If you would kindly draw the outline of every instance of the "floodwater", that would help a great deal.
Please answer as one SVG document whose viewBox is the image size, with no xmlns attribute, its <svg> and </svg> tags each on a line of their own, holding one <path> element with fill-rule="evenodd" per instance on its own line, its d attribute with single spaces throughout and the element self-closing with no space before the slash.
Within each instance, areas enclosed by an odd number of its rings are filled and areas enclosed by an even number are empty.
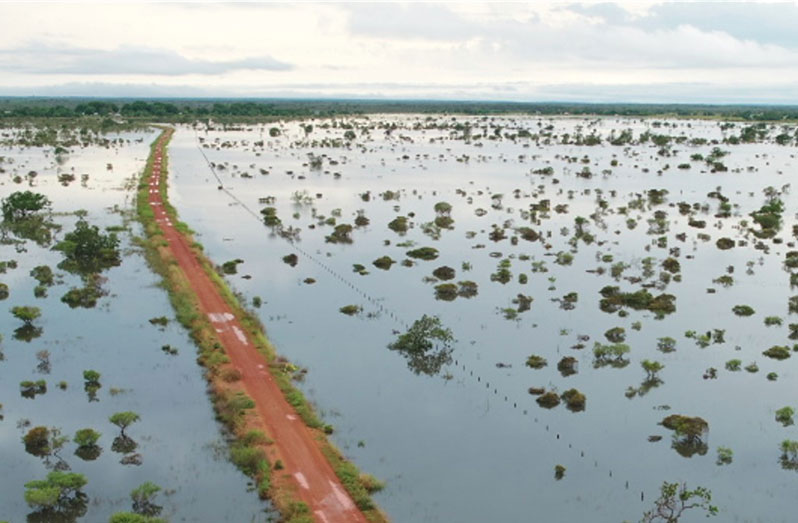
<svg viewBox="0 0 798 523">
<path fill-rule="evenodd" d="M 797 437 L 796 428 L 775 422 L 775 409 L 797 406 L 795 357 L 780 362 L 761 355 L 771 345 L 788 345 L 790 278 L 782 263 L 791 246 L 798 201 L 789 188 L 796 165 L 795 147 L 773 143 L 782 126 L 768 126 L 763 142 L 734 145 L 723 143 L 724 137 L 740 135 L 742 124 L 724 128 L 714 121 L 507 117 L 375 116 L 343 121 L 314 120 L 309 134 L 297 122 L 227 129 L 179 127 L 170 148 L 170 199 L 215 263 L 243 259 L 230 281 L 247 299 L 263 298 L 258 312 L 279 352 L 309 371 L 301 386 L 335 430 L 333 439 L 360 468 L 388 482 L 376 500 L 395 522 L 637 520 L 651 507 L 663 480 L 710 488 L 724 521 L 792 521 L 797 472 L 781 468 L 779 443 Z M 439 370 L 414 365 L 387 345 L 423 314 L 437 315 L 454 334 L 450 363 Z M 600 289 L 608 285 L 675 295 L 676 311 L 658 320 L 653 312 L 630 310 L 625 317 L 599 310 Z M 672 447 L 672 432 L 657 424 L 670 413 L 703 417 L 709 424 L 705 451 L 685 458 Z M 749 213 L 760 208 L 770 185 L 786 205 L 777 242 L 753 238 Z M 625 327 L 629 365 L 594 369 L 592 347 L 612 327 Z M 541 408 L 527 391 L 532 386 L 561 392 L 574 387 L 588 397 L 584 412 Z M 478 296 L 436 301 L 432 270 L 445 265 L 457 271 L 453 282 L 468 280 L 478 283 Z M 612 146 L 606 137 L 626 130 L 689 138 L 663 150 L 650 142 Z M 439 258 L 381 270 L 371 263 L 386 254 L 399 263 L 407 258 L 408 244 L 438 248 Z M 302 229 L 293 244 L 262 224 L 258 213 L 265 206 L 275 207 L 283 225 Z M 421 226 L 434 220 L 437 202 L 451 203 L 453 224 L 435 239 Z M 352 244 L 326 242 L 334 229 L 324 221 L 353 224 L 359 210 L 370 222 L 351 231 Z M 644 358 L 664 363 L 660 385 L 627 397 L 645 381 Z M 729 153 L 720 159 L 729 171 L 715 172 L 691 154 L 710 155 L 715 146 Z M 563 137 L 595 132 L 604 138 L 599 146 L 563 144 Z M 724 338 L 703 348 L 684 333 L 723 330 Z M 556 367 L 563 355 L 578 359 L 578 373 L 564 378 Z M 704 229 L 688 226 L 688 216 L 679 213 L 678 203 L 698 204 L 692 219 L 707 221 Z M 680 261 L 680 281 L 659 276 L 668 256 Z M 512 278 L 505 284 L 490 279 L 501 260 L 508 260 Z M 720 201 L 707 195 L 718 190 L 732 205 L 729 217 L 716 218 Z M 523 225 L 543 235 L 540 241 L 510 240 Z M 402 236 L 387 227 L 398 216 L 408 216 L 412 227 Z M 725 370 L 727 360 L 758 364 L 758 372 Z M 596 241 L 573 240 L 578 215 Z M 537 371 L 524 365 L 532 353 L 546 358 L 549 365 Z M 667 189 L 664 203 L 655 206 L 646 198 L 649 189 Z M 676 352 L 658 352 L 657 338 L 674 337 Z M 558 299 L 573 291 L 579 294 L 573 310 L 563 309 Z M 716 464 L 718 446 L 734 451 L 731 464 Z M 714 243 L 723 236 L 746 244 L 720 251 Z M 750 305 L 757 312 L 748 318 L 733 315 L 734 305 Z M 520 293 L 534 299 L 528 312 L 512 302 Z M 552 210 L 529 215 L 530 206 L 549 199 Z M 350 317 L 338 312 L 345 305 L 361 305 L 363 313 Z M 571 264 L 556 264 L 557 253 L 572 253 Z M 610 268 L 621 261 L 629 266 L 615 279 Z M 727 273 L 734 278 L 732 287 L 712 282 Z M 541 137 L 511 139 L 521 128 Z M 320 170 L 312 168 L 309 154 L 323 156 Z M 782 326 L 765 326 L 767 315 L 782 318 Z M 505 230 L 506 239 L 492 240 L 494 225 Z M 300 255 L 294 268 L 281 259 L 291 253 Z M 704 518 L 696 509 L 684 515 L 687 522 Z M 554 466 L 566 466 L 565 477 L 555 481 Z M 351 125 L 357 137 L 350 142 L 342 138 Z M 361 264 L 369 274 L 354 273 L 353 264 Z M 718 370 L 716 379 L 704 379 L 710 368 Z M 383 199 L 386 190 L 398 193 L 398 199 Z M 463 140 L 463 126 L 467 122 L 472 135 Z M 555 212 L 557 204 L 568 204 L 567 212 Z M 667 214 L 651 226 L 657 210 Z M 576 176 L 586 166 L 591 178 Z M 551 166 L 552 175 L 534 173 Z"/>
<path fill-rule="evenodd" d="M 21 437 L 34 426 L 58 427 L 69 440 L 58 454 L 72 471 L 86 475 L 87 512 L 79 521 L 106 522 L 112 513 L 131 510 L 130 490 L 149 480 L 163 488 L 154 501 L 163 507 L 162 515 L 172 521 L 200 521 L 259 522 L 269 520 L 268 506 L 248 489 L 248 479 L 227 460 L 223 428 L 216 422 L 192 342 L 175 320 L 169 301 L 127 231 L 120 234 L 123 263 L 103 273 L 107 293 L 93 309 L 71 308 L 59 300 L 72 287 L 82 286 L 79 277 L 55 268 L 62 258 L 61 253 L 28 241 L 22 245 L 0 244 L 0 261 L 17 260 L 18 267 L 0 274 L 0 281 L 10 286 L 10 296 L 2 302 L 0 324 L 2 360 L 0 364 L 0 469 L 0 519 L 15 523 L 30 520 L 32 511 L 24 501 L 24 483 L 43 478 L 60 460 L 54 456 L 46 460 L 26 453 Z M 54 221 L 62 227 L 55 241 L 74 228 L 76 210 L 86 210 L 89 223 L 102 227 L 129 225 L 132 234 L 141 234 L 139 225 L 118 211 L 132 209 L 137 177 L 143 168 L 155 132 L 138 132 L 110 136 L 123 140 L 107 148 L 97 145 L 73 148 L 57 163 L 51 148 L 7 146 L 1 149 L 0 193 L 4 197 L 16 190 L 31 190 L 45 194 L 53 202 Z M 126 432 L 138 445 L 141 465 L 121 465 L 123 455 L 110 448 L 119 430 L 107 420 L 112 413 L 131 410 L 142 416 Z M 21 324 L 8 310 L 17 305 L 39 306 L 43 315 L 34 323 L 43 330 L 41 336 L 28 342 L 14 338 L 14 332 Z M 102 452 L 96 460 L 86 462 L 75 455 L 74 432 L 87 426 L 100 432 Z M 48 289 L 46 298 L 34 298 L 35 280 L 28 274 L 34 266 L 47 264 L 55 271 L 57 284 Z M 20 395 L 20 381 L 46 379 L 47 392 L 32 399 Z M 101 387 L 92 401 L 83 385 L 83 371 L 91 368 L 101 373 Z M 173 320 L 165 327 L 153 326 L 148 320 L 162 315 Z M 38 351 L 49 351 L 49 370 L 39 366 Z M 66 173 L 75 174 L 75 181 L 61 186 L 57 176 Z M 179 350 L 175 355 L 166 354 L 161 348 L 167 344 Z M 17 174 L 24 179 L 20 184 L 12 181 Z M 29 184 L 28 172 L 37 172 Z M 57 385 L 66 381 L 65 391 Z M 89 174 L 83 184 L 81 174 Z"/>
</svg>

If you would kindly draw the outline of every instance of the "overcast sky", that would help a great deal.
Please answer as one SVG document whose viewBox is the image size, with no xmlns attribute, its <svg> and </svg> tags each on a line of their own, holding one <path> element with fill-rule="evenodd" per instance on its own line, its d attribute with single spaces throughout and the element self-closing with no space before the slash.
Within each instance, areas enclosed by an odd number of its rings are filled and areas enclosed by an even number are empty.
<svg viewBox="0 0 798 523">
<path fill-rule="evenodd" d="M 331 97 L 467 99 L 531 101 L 745 102 L 798 103 L 798 3 L 640 2 L 591 3 L 541 2 L 533 4 L 471 3 L 210 3 L 0 4 L 0 95 Z"/>
</svg>

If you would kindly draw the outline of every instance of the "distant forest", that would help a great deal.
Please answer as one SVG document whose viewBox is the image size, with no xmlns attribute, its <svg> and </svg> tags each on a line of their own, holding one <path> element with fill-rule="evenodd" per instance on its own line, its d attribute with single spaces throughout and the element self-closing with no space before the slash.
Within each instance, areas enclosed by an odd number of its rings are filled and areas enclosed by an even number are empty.
<svg viewBox="0 0 798 523">
<path fill-rule="evenodd" d="M 170 122 L 185 122 L 211 118 L 226 120 L 269 120 L 300 117 L 323 117 L 377 113 L 414 113 L 480 115 L 518 114 L 533 115 L 666 116 L 768 121 L 798 120 L 798 106 L 759 105 L 649 104 L 615 103 L 542 103 L 463 101 L 364 100 L 266 99 L 243 100 L 239 99 L 165 99 L 161 100 L 9 97 L 0 99 L 0 119 L 71 118 L 87 116 Z"/>
</svg>

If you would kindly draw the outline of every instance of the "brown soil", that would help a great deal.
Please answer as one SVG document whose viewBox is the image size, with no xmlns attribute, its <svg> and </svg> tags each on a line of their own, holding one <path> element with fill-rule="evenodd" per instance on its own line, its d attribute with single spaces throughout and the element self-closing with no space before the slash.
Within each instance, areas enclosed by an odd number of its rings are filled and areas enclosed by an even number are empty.
<svg viewBox="0 0 798 523">
<path fill-rule="evenodd" d="M 149 203 L 171 251 L 196 295 L 201 312 L 209 318 L 232 365 L 239 370 L 244 390 L 255 401 L 257 413 L 266 431 L 274 441 L 269 453 L 281 460 L 284 468 L 279 471 L 280 482 L 286 481 L 293 484 L 287 486 L 295 493 L 297 498 L 307 503 L 315 520 L 323 523 L 344 522 L 367 522 L 366 518 L 349 496 L 330 464 L 322 453 L 314 431 L 305 425 L 292 406 L 288 404 L 268 369 L 268 362 L 256 349 L 252 340 L 205 271 L 192 250 L 187 237 L 176 230 L 164 208 L 159 189 L 164 140 L 159 140 L 155 153 L 152 174 L 149 183 Z"/>
</svg>

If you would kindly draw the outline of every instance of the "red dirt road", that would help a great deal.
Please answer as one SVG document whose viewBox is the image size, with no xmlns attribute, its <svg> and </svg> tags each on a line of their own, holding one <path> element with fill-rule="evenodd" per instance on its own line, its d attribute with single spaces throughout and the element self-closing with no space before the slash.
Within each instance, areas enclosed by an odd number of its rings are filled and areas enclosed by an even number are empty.
<svg viewBox="0 0 798 523">
<path fill-rule="evenodd" d="M 208 316 L 216 330 L 219 340 L 234 366 L 241 372 L 243 384 L 247 393 L 255 402 L 257 411 L 284 465 L 284 469 L 273 474 L 289 474 L 296 487 L 297 496 L 309 506 L 315 520 L 322 523 L 353 522 L 367 522 L 366 518 L 356 506 L 322 453 L 312 433 L 284 398 L 281 391 L 269 372 L 265 358 L 257 352 L 251 339 L 236 318 L 194 255 L 185 237 L 175 229 L 163 207 L 159 190 L 164 140 L 162 136 L 158 142 L 154 156 L 152 175 L 149 181 L 149 203 L 172 252 L 198 298 L 201 311 Z"/>
</svg>

